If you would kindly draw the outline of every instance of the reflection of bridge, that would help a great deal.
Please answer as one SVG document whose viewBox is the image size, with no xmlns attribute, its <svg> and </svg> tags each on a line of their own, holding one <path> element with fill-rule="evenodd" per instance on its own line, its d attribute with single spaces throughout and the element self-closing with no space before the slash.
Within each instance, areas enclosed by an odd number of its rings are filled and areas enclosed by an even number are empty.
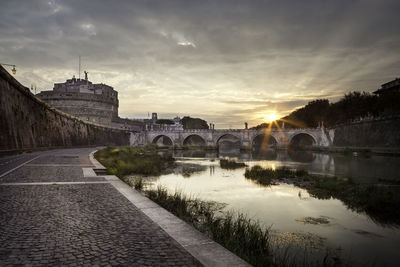
<svg viewBox="0 0 400 267">
<path fill-rule="evenodd" d="M 257 145 L 263 145 L 274 146 L 278 148 L 286 148 L 289 144 L 322 147 L 328 147 L 331 143 L 331 139 L 325 128 L 308 128 L 306 129 L 258 130 L 251 130 L 243 129 L 239 130 L 233 129 L 209 130 L 160 130 L 146 131 L 131 134 L 131 145 L 144 145 L 154 143 L 160 146 L 171 146 L 175 148 L 182 148 L 186 146 L 202 146 L 208 148 L 218 148 L 220 140 L 229 140 L 235 142 L 240 142 L 240 148 L 245 149 L 251 149 Z"/>
</svg>

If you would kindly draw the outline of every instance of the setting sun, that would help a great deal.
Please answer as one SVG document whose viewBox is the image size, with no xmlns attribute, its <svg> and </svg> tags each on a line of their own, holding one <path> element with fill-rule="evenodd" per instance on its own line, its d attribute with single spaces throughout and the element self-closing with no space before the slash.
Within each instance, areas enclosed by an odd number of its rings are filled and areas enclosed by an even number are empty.
<svg viewBox="0 0 400 267">
<path fill-rule="evenodd" d="M 273 113 L 269 114 L 268 113 L 268 118 L 270 122 L 277 120 L 278 117 L 277 114 Z"/>
</svg>

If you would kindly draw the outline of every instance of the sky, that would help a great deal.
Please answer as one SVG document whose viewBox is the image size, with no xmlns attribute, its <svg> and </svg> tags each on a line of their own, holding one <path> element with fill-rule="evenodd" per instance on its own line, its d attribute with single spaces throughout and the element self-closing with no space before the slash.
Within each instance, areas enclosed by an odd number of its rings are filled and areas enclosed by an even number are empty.
<svg viewBox="0 0 400 267">
<path fill-rule="evenodd" d="M 111 85 L 119 94 L 119 113 L 121 117 L 136 118 L 146 118 L 148 113 L 157 112 L 159 117 L 166 118 L 189 116 L 202 118 L 214 124 L 216 128 L 243 128 L 246 121 L 251 126 L 268 121 L 271 113 L 281 117 L 315 99 L 322 98 L 336 101 L 346 93 L 354 90 L 371 92 L 379 88 L 381 84 L 400 76 L 400 1 L 305 0 L 277 1 L 235 0 L 157 0 L 104 1 L 92 0 L 34 0 L 18 1 L 0 0 L 0 63 L 17 64 L 16 79 L 28 87 L 34 86 L 39 91 L 52 89 L 54 84 L 78 75 L 78 55 L 82 57 L 81 69 L 89 71 L 89 81 Z"/>
</svg>

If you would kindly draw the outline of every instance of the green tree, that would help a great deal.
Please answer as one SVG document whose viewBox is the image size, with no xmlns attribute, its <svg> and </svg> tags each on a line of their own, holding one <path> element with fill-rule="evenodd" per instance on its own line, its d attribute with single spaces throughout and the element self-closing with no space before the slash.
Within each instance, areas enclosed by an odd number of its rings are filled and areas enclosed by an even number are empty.
<svg viewBox="0 0 400 267">
<path fill-rule="evenodd" d="M 329 100 L 325 99 L 320 99 L 309 102 L 306 106 L 301 108 L 294 111 L 287 116 L 281 119 L 286 121 L 285 127 L 289 128 L 306 127 L 318 127 L 319 123 L 326 120 L 327 115 L 329 111 L 330 105 Z"/>
<path fill-rule="evenodd" d="M 363 117 L 372 116 L 378 116 L 380 113 L 377 107 L 377 102 L 378 96 L 365 92 L 359 92 L 355 91 L 347 94 L 341 99 L 337 102 L 332 104 L 330 108 L 328 113 L 327 120 L 329 126 L 333 126 L 340 123 L 346 123 Z"/>
<path fill-rule="evenodd" d="M 184 129 L 209 129 L 209 127 L 206 121 L 199 118 L 192 118 L 188 116 L 184 116 L 180 121 L 183 126 Z"/>
</svg>

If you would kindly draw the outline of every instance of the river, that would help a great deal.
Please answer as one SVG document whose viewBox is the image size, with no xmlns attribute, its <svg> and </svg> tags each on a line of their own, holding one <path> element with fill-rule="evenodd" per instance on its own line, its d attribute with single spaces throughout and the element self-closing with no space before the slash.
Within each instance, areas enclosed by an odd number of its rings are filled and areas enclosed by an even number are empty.
<svg viewBox="0 0 400 267">
<path fill-rule="evenodd" d="M 288 245 L 305 248 L 313 255 L 323 256 L 327 249 L 356 266 L 375 263 L 379 266 L 398 266 L 400 259 L 399 247 L 400 243 L 400 229 L 398 225 L 383 223 L 363 213 L 359 213 L 351 210 L 338 199 L 318 199 L 311 196 L 306 191 L 291 184 L 284 183 L 267 187 L 256 184 L 244 177 L 244 168 L 233 170 L 220 169 L 218 158 L 235 158 L 245 162 L 248 166 L 259 165 L 266 167 L 277 168 L 285 166 L 294 169 L 305 169 L 311 173 L 350 178 L 357 183 L 378 183 L 383 179 L 400 182 L 400 157 L 392 157 L 373 155 L 368 156 L 356 154 L 328 154 L 300 151 L 290 153 L 286 151 L 270 151 L 264 154 L 244 153 L 233 150 L 216 153 L 201 151 L 181 151 L 173 152 L 178 164 L 175 172 L 150 179 L 151 186 L 163 185 L 170 191 L 180 190 L 189 195 L 195 196 L 201 199 L 226 203 L 225 209 L 241 212 L 271 228 L 275 244 L 284 247 Z"/>
</svg>

